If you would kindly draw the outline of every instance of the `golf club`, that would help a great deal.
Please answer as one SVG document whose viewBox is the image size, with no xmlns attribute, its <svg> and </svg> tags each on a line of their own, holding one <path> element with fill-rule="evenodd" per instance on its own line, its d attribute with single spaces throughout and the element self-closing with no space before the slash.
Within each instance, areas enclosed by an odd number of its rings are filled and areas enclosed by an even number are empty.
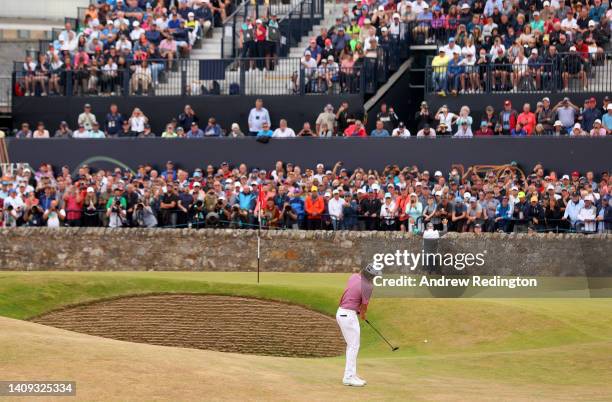
<svg viewBox="0 0 612 402">
<path fill-rule="evenodd" d="M 389 346 L 393 352 L 399 349 L 399 346 L 394 346 L 383 336 L 381 332 L 379 332 L 366 318 L 365 322 L 382 338 Z"/>
</svg>

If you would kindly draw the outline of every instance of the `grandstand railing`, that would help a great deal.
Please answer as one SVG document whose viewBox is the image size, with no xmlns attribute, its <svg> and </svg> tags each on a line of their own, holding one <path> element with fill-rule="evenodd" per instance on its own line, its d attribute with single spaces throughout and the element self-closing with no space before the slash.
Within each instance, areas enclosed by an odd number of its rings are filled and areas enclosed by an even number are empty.
<svg viewBox="0 0 612 402">
<path fill-rule="evenodd" d="M 286 56 L 290 47 L 298 43 L 303 35 L 307 34 L 324 16 L 324 0 L 279 1 L 274 3 L 270 3 L 264 6 L 256 4 L 254 0 L 247 0 L 240 5 L 224 22 L 222 27 L 221 52 L 220 58 L 254 57 L 246 53 L 240 42 L 240 36 L 241 26 L 249 16 L 254 22 L 257 18 L 278 15 L 279 28 L 281 35 L 280 43 L 277 44 L 279 55 Z"/>
<path fill-rule="evenodd" d="M 13 92 L 11 87 L 12 83 L 11 76 L 0 76 L 0 113 L 3 113 L 9 111 L 11 106 L 11 97 Z"/>
<path fill-rule="evenodd" d="M 445 91 L 462 90 L 472 93 L 512 92 L 525 93 L 590 92 L 612 92 L 612 65 L 609 61 L 611 54 L 590 55 L 588 61 L 584 63 L 584 74 L 587 84 L 585 90 L 582 77 L 579 73 L 567 69 L 566 65 L 563 61 L 559 64 L 541 62 L 532 66 L 523 66 L 512 64 L 497 64 L 490 61 L 486 64 L 471 66 L 464 66 L 461 77 L 454 76 L 447 67 L 441 68 L 431 67 L 431 60 L 427 61 L 425 87 L 426 93 L 439 92 L 441 78 L 446 81 Z M 467 84 L 461 88 L 456 88 L 458 82 L 463 81 Z M 570 54 L 561 54 L 562 61 Z M 568 85 L 565 89 L 564 78 L 568 80 Z"/>
<path fill-rule="evenodd" d="M 42 96 L 43 85 L 48 89 L 50 79 L 59 80 L 60 93 L 48 93 L 52 96 L 149 96 L 252 95 L 355 94 L 362 93 L 376 81 L 373 76 L 379 63 L 366 61 L 350 68 L 304 68 L 300 58 L 250 58 L 244 59 L 201 60 L 183 59 L 175 60 L 171 67 L 165 59 L 148 59 L 151 78 L 146 77 L 138 82 L 139 77 L 135 72 L 137 63 L 118 68 L 115 74 L 105 74 L 100 68 L 79 70 L 62 68 L 42 76 L 32 76 L 32 80 L 38 80 L 32 96 Z M 26 76 L 22 68 L 23 62 L 15 62 L 12 87 L 14 96 L 24 96 L 26 91 Z"/>
</svg>

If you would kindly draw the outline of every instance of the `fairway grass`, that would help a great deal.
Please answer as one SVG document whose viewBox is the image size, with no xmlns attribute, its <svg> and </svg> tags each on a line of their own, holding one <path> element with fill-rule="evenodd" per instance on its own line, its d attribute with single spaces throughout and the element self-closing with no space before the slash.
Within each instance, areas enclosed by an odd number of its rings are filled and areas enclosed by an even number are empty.
<svg viewBox="0 0 612 402">
<path fill-rule="evenodd" d="M 87 272 L 1 272 L 0 277 L 0 316 L 13 318 L 0 318 L 0 369 L 3 379 L 41 379 L 76 380 L 79 400 L 236 400 L 243 399 L 309 400 L 351 400 L 458 401 L 527 400 L 574 401 L 610 401 L 612 391 L 612 299 L 372 299 L 369 318 L 400 350 L 392 354 L 367 326 L 362 326 L 362 346 L 358 370 L 370 383 L 363 389 L 350 389 L 339 384 L 343 367 L 343 358 L 303 359 L 242 355 L 129 343 L 84 335 L 21 321 L 67 305 L 123 295 L 166 292 L 223 294 L 268 298 L 302 305 L 327 314 L 334 314 L 347 274 L 315 274 L 263 273 L 257 286 L 255 273 Z"/>
</svg>

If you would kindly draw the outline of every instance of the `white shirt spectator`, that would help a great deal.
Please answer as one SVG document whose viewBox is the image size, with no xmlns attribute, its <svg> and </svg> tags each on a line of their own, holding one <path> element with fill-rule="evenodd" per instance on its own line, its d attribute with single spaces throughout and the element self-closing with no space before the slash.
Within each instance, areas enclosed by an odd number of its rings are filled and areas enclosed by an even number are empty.
<svg viewBox="0 0 612 402">
<path fill-rule="evenodd" d="M 591 203 L 590 207 L 584 206 L 579 210 L 578 215 L 578 220 L 583 222 L 584 226 L 583 227 L 584 231 L 588 231 L 593 232 L 596 230 L 596 223 L 595 221 L 597 212 L 595 206 Z"/>
<path fill-rule="evenodd" d="M 450 58 L 452 58 L 452 54 L 453 56 L 454 52 L 458 52 L 460 55 L 462 51 L 462 48 L 458 45 L 453 42 L 452 46 L 449 44 L 446 45 L 441 48 L 444 49 L 446 55 Z"/>
<path fill-rule="evenodd" d="M 264 121 L 271 125 L 270 117 L 267 108 L 262 107 L 259 111 L 257 108 L 252 108 L 249 114 L 248 119 L 249 130 L 252 132 L 257 132 L 262 130 Z"/>
<path fill-rule="evenodd" d="M 422 12 L 425 8 L 426 4 L 428 7 L 428 5 L 425 1 L 421 1 L 417 0 L 411 3 L 413 8 L 412 9 L 414 13 L 418 14 Z"/>
<path fill-rule="evenodd" d="M 392 136 L 395 137 L 401 137 L 406 138 L 411 136 L 411 135 L 410 131 L 407 128 L 403 127 L 405 128 L 396 127 L 392 132 Z"/>
<path fill-rule="evenodd" d="M 61 224 L 61 220 L 65 219 L 66 214 L 64 209 L 58 209 L 60 210 L 53 211 L 47 210 L 47 226 L 50 227 L 55 228 L 59 228 Z"/>
<path fill-rule="evenodd" d="M 335 197 L 329 200 L 328 205 L 328 211 L 331 217 L 334 217 L 338 219 L 342 219 L 343 213 L 343 207 L 344 207 L 346 203 L 344 199 L 340 198 L 336 199 Z"/>
<path fill-rule="evenodd" d="M 284 128 L 285 129 L 278 127 L 273 133 L 272 137 L 278 138 L 282 138 L 295 137 L 295 133 L 294 130 L 288 127 Z"/>
</svg>

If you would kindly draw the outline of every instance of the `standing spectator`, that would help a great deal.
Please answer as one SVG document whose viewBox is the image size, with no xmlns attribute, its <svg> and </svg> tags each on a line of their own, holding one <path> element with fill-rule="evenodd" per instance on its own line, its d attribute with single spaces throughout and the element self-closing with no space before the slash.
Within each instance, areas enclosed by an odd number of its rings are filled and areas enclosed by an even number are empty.
<svg viewBox="0 0 612 402">
<path fill-rule="evenodd" d="M 376 117 L 377 121 L 381 121 L 383 124 L 383 128 L 389 133 L 393 132 L 399 120 L 395 112 L 393 106 L 388 108 L 386 103 L 382 103 L 380 107 L 380 111 Z"/>
<path fill-rule="evenodd" d="M 143 114 L 139 108 L 134 108 L 133 112 L 129 119 L 130 127 L 131 131 L 137 135 L 144 131 L 144 126 L 149 120 L 147 116 Z"/>
<path fill-rule="evenodd" d="M 565 98 L 554 106 L 553 111 L 557 113 L 557 118 L 562 124 L 567 133 L 571 133 L 570 132 L 576 120 L 577 115 L 580 111 L 579 107 L 573 104 L 567 96 Z"/>
<path fill-rule="evenodd" d="M 607 113 L 602 116 L 602 123 L 608 134 L 608 135 L 612 134 L 612 102 L 610 102 L 609 104 L 608 102 L 606 109 L 607 109 Z"/>
<path fill-rule="evenodd" d="M 510 100 L 506 100 L 504 103 L 504 109 L 500 112 L 499 117 L 499 121 L 502 127 L 502 133 L 505 135 L 511 135 L 511 130 L 515 128 L 516 126 L 518 116 L 516 111 L 512 107 Z"/>
<path fill-rule="evenodd" d="M 333 105 L 329 104 L 325 106 L 325 107 L 323 112 L 319 114 L 316 120 L 316 130 L 318 134 L 321 130 L 321 125 L 326 123 L 328 130 L 334 130 L 334 128 L 336 119 L 336 115 L 333 110 Z"/>
<path fill-rule="evenodd" d="M 249 135 L 253 136 L 257 136 L 257 133 L 263 128 L 263 124 L 266 123 L 270 126 L 271 122 L 269 113 L 267 109 L 263 107 L 263 99 L 257 99 L 255 103 L 255 107 L 251 109 L 248 117 Z"/>
<path fill-rule="evenodd" d="M 339 230 L 343 225 L 343 212 L 346 205 L 346 200 L 340 197 L 338 189 L 334 189 L 332 193 L 333 197 L 329 200 L 328 205 L 328 212 L 330 216 L 331 221 L 333 230 Z"/>
<path fill-rule="evenodd" d="M 199 123 L 199 119 L 192 107 L 188 104 L 184 106 L 184 111 L 178 117 L 178 125 L 182 127 L 186 131 L 190 129 L 193 122 L 200 124 Z"/>
<path fill-rule="evenodd" d="M 123 120 L 123 116 L 119 113 L 117 105 L 113 103 L 110 106 L 109 112 L 106 116 L 105 126 L 106 130 L 106 134 L 110 137 L 116 137 L 118 134 L 121 128 Z"/>
<path fill-rule="evenodd" d="M 550 100 L 547 96 L 542 101 L 542 108 L 538 113 L 536 117 L 537 119 L 537 123 L 542 125 L 546 134 L 548 135 L 552 134 L 553 130 L 553 124 L 555 120 L 555 114 L 550 104 Z"/>
<path fill-rule="evenodd" d="M 601 119 L 601 111 L 597 108 L 596 99 L 592 97 L 586 101 L 584 106 L 585 106 L 581 115 L 580 118 L 583 129 L 588 132 L 593 128 L 593 125 L 596 120 Z"/>
<path fill-rule="evenodd" d="M 433 117 L 429 110 L 428 103 L 425 101 L 421 101 L 420 108 L 418 112 L 416 112 L 414 120 L 416 121 L 416 130 L 418 131 L 422 129 L 426 124 L 431 126 L 433 123 Z"/>
<path fill-rule="evenodd" d="M 92 109 L 91 105 L 87 103 L 87 104 L 84 105 L 84 111 L 78 117 L 78 124 L 84 126 L 86 130 L 91 130 L 93 126 L 93 123 L 97 121 L 96 118 L 95 114 L 92 113 Z"/>
<path fill-rule="evenodd" d="M 306 197 L 305 205 L 307 228 L 309 230 L 322 229 L 322 215 L 325 209 L 325 204 L 323 198 L 319 197 L 318 190 L 317 186 L 312 186 L 309 196 Z"/>
</svg>

